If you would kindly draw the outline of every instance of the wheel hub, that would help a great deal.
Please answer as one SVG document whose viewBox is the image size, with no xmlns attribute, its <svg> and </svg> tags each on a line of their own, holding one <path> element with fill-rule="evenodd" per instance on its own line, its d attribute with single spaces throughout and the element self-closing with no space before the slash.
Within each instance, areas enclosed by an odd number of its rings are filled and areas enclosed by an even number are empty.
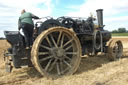
<svg viewBox="0 0 128 85">
<path fill-rule="evenodd" d="M 64 59 L 65 52 L 63 48 L 52 48 L 51 52 L 50 52 L 52 56 L 53 54 L 54 58 L 59 59 Z"/>
</svg>

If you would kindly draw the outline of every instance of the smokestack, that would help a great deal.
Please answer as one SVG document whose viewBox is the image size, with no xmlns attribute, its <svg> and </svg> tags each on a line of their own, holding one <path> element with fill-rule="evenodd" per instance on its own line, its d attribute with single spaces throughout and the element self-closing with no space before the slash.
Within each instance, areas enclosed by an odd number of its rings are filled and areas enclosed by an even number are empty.
<svg viewBox="0 0 128 85">
<path fill-rule="evenodd" d="M 98 22 L 99 27 L 103 29 L 104 25 L 103 24 L 103 9 L 98 9 L 97 11 L 96 9 L 97 14 Z"/>
</svg>

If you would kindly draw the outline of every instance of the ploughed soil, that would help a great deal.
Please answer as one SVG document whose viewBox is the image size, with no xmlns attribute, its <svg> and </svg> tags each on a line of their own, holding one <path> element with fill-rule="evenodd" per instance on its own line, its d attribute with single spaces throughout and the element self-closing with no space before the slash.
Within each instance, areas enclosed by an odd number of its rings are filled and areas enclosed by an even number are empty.
<svg viewBox="0 0 128 85">
<path fill-rule="evenodd" d="M 4 63 L 3 56 L 4 50 L 10 46 L 6 41 L 7 40 L 0 40 L 0 85 L 128 85 L 128 48 L 128 37 L 115 37 L 112 39 L 120 39 L 123 43 L 124 50 L 123 54 L 123 58 L 117 61 L 112 61 L 108 60 L 108 58 L 104 55 L 106 54 L 99 54 L 98 56 L 92 57 L 82 57 L 81 63 L 77 71 L 74 75 L 65 76 L 61 78 L 56 79 L 54 80 L 48 79 L 42 76 L 37 72 L 35 68 L 26 68 L 26 67 L 19 69 L 12 69 L 14 70 L 10 73 L 6 73 L 4 67 Z"/>
</svg>

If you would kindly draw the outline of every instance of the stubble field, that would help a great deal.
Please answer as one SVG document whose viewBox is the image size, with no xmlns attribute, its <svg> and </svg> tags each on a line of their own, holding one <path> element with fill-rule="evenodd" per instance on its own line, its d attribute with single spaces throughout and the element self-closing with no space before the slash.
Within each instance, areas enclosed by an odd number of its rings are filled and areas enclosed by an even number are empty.
<svg viewBox="0 0 128 85">
<path fill-rule="evenodd" d="M 104 55 L 100 55 L 93 57 L 82 57 L 81 63 L 77 71 L 74 75 L 67 76 L 53 80 L 48 79 L 42 76 L 33 68 L 29 68 L 13 69 L 13 72 L 11 73 L 6 73 L 4 68 L 4 64 L 3 55 L 5 49 L 9 47 L 9 44 L 4 40 L 0 40 L 0 85 L 128 85 L 128 57 L 127 59 L 128 53 L 128 37 L 117 37 L 112 39 L 120 39 L 123 43 L 124 49 L 123 58 L 118 61 L 109 61 L 107 57 L 103 54 Z"/>
</svg>

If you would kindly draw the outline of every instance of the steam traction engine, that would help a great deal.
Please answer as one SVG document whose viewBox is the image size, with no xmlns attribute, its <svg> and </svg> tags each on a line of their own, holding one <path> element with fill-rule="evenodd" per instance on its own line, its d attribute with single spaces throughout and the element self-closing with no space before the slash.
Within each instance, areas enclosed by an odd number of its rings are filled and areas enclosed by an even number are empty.
<svg viewBox="0 0 128 85">
<path fill-rule="evenodd" d="M 25 45 L 24 38 L 18 31 L 4 31 L 7 41 L 11 44 L 11 48 L 8 48 L 8 52 L 4 54 L 6 62 L 5 65 L 7 71 L 10 72 L 12 67 L 12 63 L 13 63 L 13 67 L 17 68 L 21 68 L 22 66 L 26 66 L 30 67 L 33 66 L 43 75 L 47 77 L 54 78 L 60 77 L 66 75 L 70 75 L 74 73 L 77 69 L 79 66 L 81 60 L 81 56 L 83 55 L 94 56 L 99 52 L 107 53 L 109 58 L 109 59 L 114 60 L 119 59 L 122 55 L 123 48 L 122 44 L 120 40 L 111 40 L 107 46 L 107 42 L 111 39 L 111 33 L 103 29 L 104 25 L 103 24 L 103 18 L 102 9 L 99 9 L 95 12 L 97 12 L 98 25 L 94 24 L 95 18 L 91 17 L 89 17 L 86 19 L 82 18 L 64 17 L 60 17 L 56 19 L 50 18 L 43 22 L 37 22 L 35 25 L 35 32 L 33 38 L 34 38 L 33 43 L 33 45 L 31 49 L 25 49 Z"/>
</svg>

